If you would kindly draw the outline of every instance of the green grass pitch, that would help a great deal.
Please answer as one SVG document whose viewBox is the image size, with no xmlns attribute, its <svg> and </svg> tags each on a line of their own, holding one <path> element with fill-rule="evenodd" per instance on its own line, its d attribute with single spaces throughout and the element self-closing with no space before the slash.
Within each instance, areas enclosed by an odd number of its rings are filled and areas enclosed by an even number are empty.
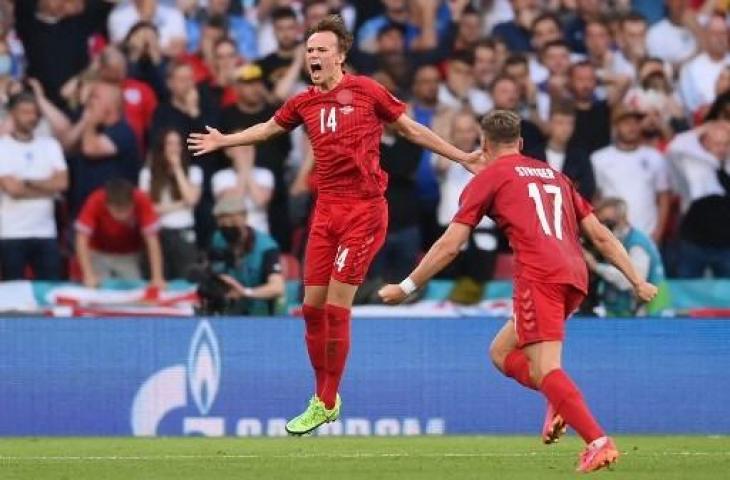
<svg viewBox="0 0 730 480">
<path fill-rule="evenodd" d="M 0 479 L 69 480 L 91 479 L 98 480 L 279 479 L 295 480 L 468 479 L 562 479 L 574 477 L 574 464 L 582 444 L 574 437 L 568 437 L 555 446 L 542 446 L 537 437 L 474 437 L 323 438 L 317 437 L 262 439 L 220 439 L 186 438 L 180 439 L 82 438 L 0 439 Z M 594 478 L 617 479 L 713 479 L 730 478 L 730 437 L 650 437 L 625 436 L 616 438 L 622 455 L 614 470 L 593 474 Z"/>
</svg>

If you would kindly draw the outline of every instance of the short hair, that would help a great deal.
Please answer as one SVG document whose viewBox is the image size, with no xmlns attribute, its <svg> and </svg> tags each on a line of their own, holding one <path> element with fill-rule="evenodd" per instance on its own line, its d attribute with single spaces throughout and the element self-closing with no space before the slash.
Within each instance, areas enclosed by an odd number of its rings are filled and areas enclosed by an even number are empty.
<svg viewBox="0 0 730 480">
<path fill-rule="evenodd" d="M 224 44 L 228 44 L 232 46 L 237 53 L 238 51 L 238 44 L 231 38 L 227 36 L 225 36 L 221 38 L 214 42 L 213 51 L 214 52 L 217 50 L 220 45 Z"/>
<path fill-rule="evenodd" d="M 228 28 L 228 19 L 223 15 L 213 15 L 208 17 L 204 25 L 205 27 L 220 30 L 226 31 Z"/>
<path fill-rule="evenodd" d="M 646 24 L 648 23 L 646 18 L 640 13 L 635 11 L 631 11 L 620 18 L 619 22 L 622 28 L 626 23 L 639 22 Z"/>
<path fill-rule="evenodd" d="M 277 7 L 270 13 L 271 19 L 273 24 L 274 23 L 279 20 L 286 19 L 292 19 L 298 21 L 297 15 L 291 7 Z"/>
<path fill-rule="evenodd" d="M 558 27 L 558 29 L 562 30 L 562 24 L 559 17 L 555 13 L 549 12 L 544 12 L 536 17 L 533 21 L 531 25 L 531 30 L 535 31 L 534 30 L 537 24 L 548 20 L 554 22 Z"/>
<path fill-rule="evenodd" d="M 571 65 L 568 71 L 568 77 L 572 77 L 575 71 L 580 68 L 590 68 L 595 74 L 595 68 L 589 60 L 582 60 L 572 64 Z"/>
<path fill-rule="evenodd" d="M 588 20 L 585 25 L 585 31 L 587 31 L 590 26 L 596 24 L 594 25 L 598 25 L 602 27 L 607 31 L 610 36 L 611 32 L 610 23 L 606 20 L 602 18 L 596 18 L 594 19 Z"/>
<path fill-rule="evenodd" d="M 313 34 L 323 32 L 332 32 L 337 38 L 338 46 L 341 53 L 347 53 L 351 48 L 353 41 L 353 37 L 347 28 L 342 17 L 336 14 L 329 15 L 307 30 L 305 38 L 308 40 Z"/>
<path fill-rule="evenodd" d="M 192 67 L 189 63 L 185 61 L 180 59 L 176 59 L 169 62 L 166 68 L 166 78 L 170 78 L 174 75 L 176 71 L 182 68 L 188 68 L 192 69 Z"/>
<path fill-rule="evenodd" d="M 565 40 L 559 39 L 557 40 L 553 40 L 548 42 L 544 44 L 540 52 L 539 52 L 541 56 L 544 56 L 547 51 L 552 48 L 565 48 L 569 53 L 571 49 L 569 44 Z"/>
<path fill-rule="evenodd" d="M 490 38 L 481 38 L 474 46 L 474 50 L 481 48 L 485 48 L 490 49 L 495 51 L 496 47 L 495 41 Z"/>
<path fill-rule="evenodd" d="M 612 208 L 616 210 L 618 214 L 621 218 L 626 218 L 628 213 L 628 207 L 627 203 L 623 199 L 616 197 L 606 197 L 598 202 L 594 211 L 598 212 L 607 208 Z"/>
<path fill-rule="evenodd" d="M 104 186 L 106 197 L 106 204 L 117 207 L 128 207 L 134 204 L 134 184 L 123 178 L 114 178 L 107 181 Z"/>
<path fill-rule="evenodd" d="M 13 95 L 8 99 L 7 106 L 8 110 L 12 110 L 16 107 L 21 104 L 27 103 L 31 103 L 37 107 L 38 107 L 37 97 L 31 92 L 26 90 L 23 90 Z"/>
<path fill-rule="evenodd" d="M 524 54 L 520 53 L 511 53 L 507 58 L 504 63 L 503 70 L 511 66 L 518 65 L 523 65 L 529 68 L 529 63 L 527 58 Z"/>
<path fill-rule="evenodd" d="M 521 135 L 521 118 L 514 112 L 507 110 L 493 110 L 484 116 L 481 122 L 481 127 L 485 137 L 488 141 L 498 144 L 509 144 L 517 142 Z"/>
<path fill-rule="evenodd" d="M 555 115 L 561 115 L 575 117 L 576 115 L 576 110 L 575 105 L 572 101 L 568 100 L 559 100 L 551 102 L 549 113 L 550 118 Z"/>
<path fill-rule="evenodd" d="M 511 83 L 516 86 L 518 86 L 516 80 L 509 76 L 503 73 L 501 74 L 500 74 L 494 79 L 489 88 L 490 93 L 494 91 L 494 90 L 498 84 L 504 81 L 507 81 Z"/>
<path fill-rule="evenodd" d="M 458 62 L 473 66 L 475 62 L 475 56 L 473 51 L 467 50 L 460 50 L 455 52 L 449 57 L 448 61 L 449 63 L 454 62 Z"/>
</svg>

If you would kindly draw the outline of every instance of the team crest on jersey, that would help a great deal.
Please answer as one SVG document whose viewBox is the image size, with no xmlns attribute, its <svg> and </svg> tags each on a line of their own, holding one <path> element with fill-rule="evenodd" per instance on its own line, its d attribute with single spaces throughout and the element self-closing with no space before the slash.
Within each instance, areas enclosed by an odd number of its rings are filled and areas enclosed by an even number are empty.
<svg viewBox="0 0 730 480">
<path fill-rule="evenodd" d="M 341 105 L 348 106 L 352 104 L 353 98 L 353 92 L 348 89 L 343 89 L 336 94 L 336 101 Z"/>
<path fill-rule="evenodd" d="M 354 111 L 354 109 L 352 106 L 348 105 L 340 108 L 340 112 L 345 115 L 348 115 Z"/>
</svg>

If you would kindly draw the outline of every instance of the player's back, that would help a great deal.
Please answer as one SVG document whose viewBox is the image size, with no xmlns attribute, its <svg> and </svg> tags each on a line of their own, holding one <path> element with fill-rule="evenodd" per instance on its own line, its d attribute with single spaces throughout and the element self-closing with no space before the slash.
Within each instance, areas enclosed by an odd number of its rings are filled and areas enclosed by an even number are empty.
<svg viewBox="0 0 730 480">
<path fill-rule="evenodd" d="M 468 208 L 468 202 L 482 202 L 483 210 L 479 214 L 490 216 L 506 234 L 515 253 L 516 276 L 548 283 L 568 283 L 584 291 L 587 287 L 587 272 L 578 238 L 580 220 L 591 212 L 591 207 L 577 192 L 566 176 L 550 168 L 546 163 L 518 154 L 501 157 L 473 179 L 462 195 L 462 209 Z M 459 221 L 459 213 L 454 220 Z"/>
<path fill-rule="evenodd" d="M 275 116 L 277 123 L 288 130 L 300 124 L 304 124 L 311 142 L 315 157 L 314 177 L 319 193 L 348 197 L 368 198 L 382 195 L 387 185 L 387 176 L 380 167 L 380 141 L 384 123 L 394 122 L 405 110 L 405 105 L 370 78 L 346 74 L 334 89 L 324 92 L 315 87 L 310 88 L 286 102 Z"/>
</svg>

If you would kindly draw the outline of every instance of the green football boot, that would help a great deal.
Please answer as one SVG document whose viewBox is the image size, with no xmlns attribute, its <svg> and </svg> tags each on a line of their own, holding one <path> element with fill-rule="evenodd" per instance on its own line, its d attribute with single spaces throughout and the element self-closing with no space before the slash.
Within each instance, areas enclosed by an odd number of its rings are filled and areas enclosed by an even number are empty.
<svg viewBox="0 0 730 480">
<path fill-rule="evenodd" d="M 340 417 L 341 400 L 338 394 L 335 406 L 330 410 L 326 409 L 324 403 L 315 395 L 310 400 L 308 407 L 304 412 L 287 423 L 285 429 L 289 434 L 298 436 L 305 435 L 315 430 L 323 424 L 336 421 Z"/>
</svg>

